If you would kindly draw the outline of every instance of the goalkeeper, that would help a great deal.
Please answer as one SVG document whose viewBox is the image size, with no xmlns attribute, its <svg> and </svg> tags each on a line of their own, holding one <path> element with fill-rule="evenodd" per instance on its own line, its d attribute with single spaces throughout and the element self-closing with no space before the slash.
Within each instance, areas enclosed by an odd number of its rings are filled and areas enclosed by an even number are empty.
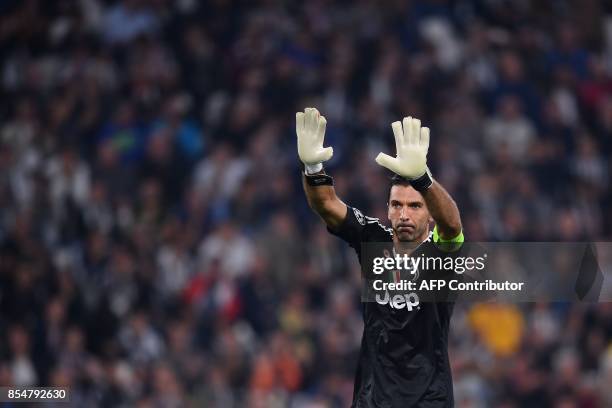
<svg viewBox="0 0 612 408">
<path fill-rule="evenodd" d="M 333 185 L 333 179 L 325 173 L 322 164 L 333 156 L 333 147 L 323 147 L 326 119 L 313 107 L 296 114 L 296 127 L 299 159 L 304 163 L 303 186 L 309 205 L 325 222 L 329 231 L 344 240 L 361 256 L 361 244 L 365 242 L 387 242 L 400 252 L 406 244 L 414 246 L 413 255 L 428 248 L 441 251 L 443 243 L 457 249 L 464 241 L 458 207 L 445 189 L 433 179 L 427 167 L 426 158 L 429 145 L 429 129 L 422 126 L 418 119 L 408 117 L 392 124 L 396 147 L 396 158 L 380 152 L 375 161 L 394 173 L 388 199 L 388 218 L 392 228 L 384 227 L 378 219 L 363 215 L 360 211 L 347 205 L 337 197 Z M 450 366 L 448 356 L 448 332 L 453 303 L 437 303 L 425 302 L 391 306 L 377 301 L 362 303 L 364 328 L 355 380 L 352 407 L 453 407 L 453 392 Z M 431 232 L 430 223 L 436 223 Z"/>
</svg>

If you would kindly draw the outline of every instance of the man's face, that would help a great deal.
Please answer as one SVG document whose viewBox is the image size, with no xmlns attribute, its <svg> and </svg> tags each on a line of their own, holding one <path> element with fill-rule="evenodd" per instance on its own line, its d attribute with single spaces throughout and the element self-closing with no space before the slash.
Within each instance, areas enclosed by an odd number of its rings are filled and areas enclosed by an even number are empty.
<svg viewBox="0 0 612 408">
<path fill-rule="evenodd" d="M 421 194 L 410 186 L 395 185 L 391 188 L 388 206 L 388 218 L 391 223 L 395 235 L 400 242 L 406 242 L 421 241 L 425 239 L 429 231 L 429 224 L 431 217 Z"/>
</svg>

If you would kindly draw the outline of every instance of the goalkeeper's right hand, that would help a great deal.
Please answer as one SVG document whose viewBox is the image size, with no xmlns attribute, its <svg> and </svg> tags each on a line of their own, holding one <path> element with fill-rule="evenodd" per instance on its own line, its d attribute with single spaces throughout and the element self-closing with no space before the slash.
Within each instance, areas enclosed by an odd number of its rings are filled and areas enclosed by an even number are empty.
<svg viewBox="0 0 612 408">
<path fill-rule="evenodd" d="M 304 112 L 296 112 L 296 128 L 299 159 L 304 163 L 306 174 L 313 174 L 322 170 L 322 162 L 329 160 L 333 155 L 333 147 L 328 147 L 324 148 L 323 145 L 326 127 L 326 119 L 314 108 L 306 108 Z"/>
</svg>

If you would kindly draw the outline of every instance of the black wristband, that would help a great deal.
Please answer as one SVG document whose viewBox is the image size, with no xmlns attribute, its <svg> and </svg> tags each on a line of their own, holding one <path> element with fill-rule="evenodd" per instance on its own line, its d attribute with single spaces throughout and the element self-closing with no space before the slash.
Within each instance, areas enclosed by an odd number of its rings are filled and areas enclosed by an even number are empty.
<svg viewBox="0 0 612 408">
<path fill-rule="evenodd" d="M 313 187 L 325 185 L 333 186 L 333 178 L 330 176 L 324 173 L 320 173 L 311 175 L 304 173 L 308 185 L 311 186 L 315 186 Z"/>
<path fill-rule="evenodd" d="M 425 191 L 430 188 L 433 183 L 433 179 L 430 172 L 428 168 L 427 168 L 426 172 L 420 177 L 419 178 L 410 180 L 410 183 L 413 188 L 418 191 L 421 192 Z"/>
</svg>

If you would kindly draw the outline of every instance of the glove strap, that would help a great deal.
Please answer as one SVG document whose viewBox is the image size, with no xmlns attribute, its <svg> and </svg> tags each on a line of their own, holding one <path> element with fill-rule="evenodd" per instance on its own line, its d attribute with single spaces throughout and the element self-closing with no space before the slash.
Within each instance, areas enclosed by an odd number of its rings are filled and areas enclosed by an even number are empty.
<svg viewBox="0 0 612 408">
<path fill-rule="evenodd" d="M 321 172 L 323 168 L 323 167 L 322 163 L 318 163 L 316 164 L 304 164 L 305 171 L 306 175 L 310 175 Z"/>
<path fill-rule="evenodd" d="M 311 175 L 305 173 L 305 176 L 307 184 L 314 187 L 326 185 L 333 186 L 333 179 L 332 177 L 328 175 L 323 173 Z"/>
<path fill-rule="evenodd" d="M 421 176 L 419 178 L 410 180 L 410 183 L 413 188 L 418 191 L 421 192 L 425 191 L 430 188 L 433 183 L 433 178 L 428 168 L 426 168 L 426 172 Z"/>
</svg>

